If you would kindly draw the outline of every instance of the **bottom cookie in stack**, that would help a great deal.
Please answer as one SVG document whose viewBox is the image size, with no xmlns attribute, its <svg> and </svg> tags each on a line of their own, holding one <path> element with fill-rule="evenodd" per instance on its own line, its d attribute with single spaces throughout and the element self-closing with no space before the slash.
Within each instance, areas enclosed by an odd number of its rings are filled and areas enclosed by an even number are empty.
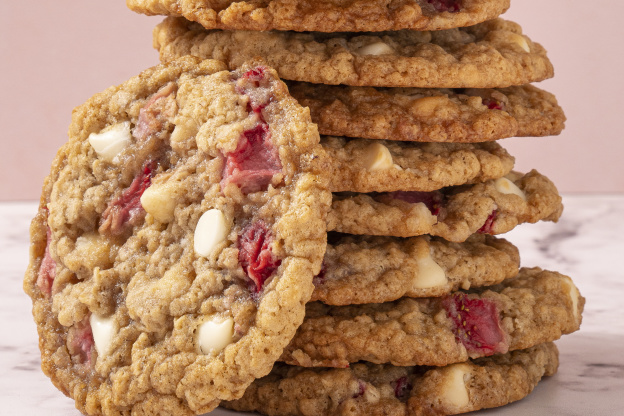
<svg viewBox="0 0 624 416">
<path fill-rule="evenodd" d="M 555 374 L 558 367 L 558 351 L 552 341 L 526 349 L 440 367 L 430 367 L 416 366 L 404 367 L 366 363 L 358 363 L 346 368 L 316 368 L 312 369 L 281 364 L 276 365 L 268 376 L 255 381 L 240 400 L 221 403 L 224 407 L 240 411 L 257 411 L 263 414 L 279 416 L 302 415 L 417 415 L 454 414 L 501 406 L 526 397 L 543 377 Z"/>
<path fill-rule="evenodd" d="M 542 378 L 555 373 L 558 365 L 557 349 L 551 341 L 579 329 L 584 300 L 568 276 L 535 268 L 522 268 L 517 275 L 492 286 L 462 290 L 448 285 L 444 295 L 436 297 L 391 299 L 396 292 L 380 293 L 378 297 L 385 303 L 337 306 L 313 302 L 306 307 L 306 319 L 282 356 L 270 375 L 255 381 L 241 399 L 225 403 L 226 408 L 243 411 L 256 411 L 269 415 L 391 415 L 454 414 L 503 405 L 526 397 Z M 360 273 L 365 279 L 373 270 L 346 271 L 344 265 L 354 258 L 367 255 L 372 259 L 385 247 L 394 259 L 410 253 L 417 258 L 415 247 L 422 249 L 429 245 L 429 260 L 435 263 L 441 252 L 449 253 L 448 257 L 480 248 L 485 254 L 465 256 L 465 264 L 457 270 L 442 264 L 441 271 L 453 275 L 465 268 L 474 268 L 476 275 L 486 272 L 496 258 L 501 259 L 501 269 L 513 269 L 517 261 L 515 248 L 504 240 L 476 235 L 468 242 L 459 244 L 423 237 L 408 240 L 349 236 L 331 244 L 325 257 L 323 281 L 318 283 L 314 298 L 328 299 L 324 289 L 333 284 L 342 294 L 340 301 L 358 303 L 360 291 L 340 290 L 341 286 Z M 407 282 L 410 276 L 416 281 L 425 277 L 432 269 L 405 260 L 402 275 L 393 270 L 391 263 L 380 263 L 379 277 L 384 276 Z M 375 291 L 362 288 L 365 297 L 371 298 Z"/>
</svg>

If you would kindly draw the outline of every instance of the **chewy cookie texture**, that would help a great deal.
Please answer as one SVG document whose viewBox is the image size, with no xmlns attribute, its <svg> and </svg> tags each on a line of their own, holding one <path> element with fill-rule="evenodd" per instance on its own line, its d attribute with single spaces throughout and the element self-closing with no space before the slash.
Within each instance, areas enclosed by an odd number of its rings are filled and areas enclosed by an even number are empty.
<svg viewBox="0 0 624 416">
<path fill-rule="evenodd" d="M 420 143 L 379 140 L 349 139 L 331 136 L 323 136 L 321 143 L 329 155 L 332 168 L 330 183 L 330 191 L 338 192 L 434 191 L 448 186 L 470 184 L 500 178 L 509 173 L 513 167 L 514 159 L 497 143 Z"/>
<path fill-rule="evenodd" d="M 226 29 L 264 31 L 268 30 L 336 32 L 347 31 L 377 31 L 407 29 L 422 30 L 437 30 L 472 25 L 496 17 L 506 11 L 509 6 L 509 0 L 316 0 L 255 0 L 245 1 L 223 0 L 219 1 L 207 0 L 127 0 L 127 4 L 132 10 L 149 15 L 159 14 L 173 16 L 182 16 L 189 20 L 198 22 L 207 29 Z"/>
<path fill-rule="evenodd" d="M 508 279 L 497 285 L 465 291 L 457 291 L 442 297 L 414 299 L 406 298 L 387 303 L 344 306 L 329 306 L 316 302 L 308 304 L 304 322 L 280 359 L 290 364 L 308 367 L 344 367 L 362 360 L 380 364 L 387 363 L 400 366 L 427 365 L 440 366 L 525 348 L 559 339 L 563 335 L 578 330 L 585 301 L 569 277 L 554 272 L 523 268 L 516 277 Z"/>
<path fill-rule="evenodd" d="M 469 27 L 427 32 L 409 31 L 358 33 L 300 33 L 271 31 L 267 32 L 206 30 L 200 25 L 181 18 L 169 17 L 157 26 L 154 32 L 154 46 L 160 52 L 161 60 L 167 61 L 187 54 L 223 60 L 233 69 L 253 57 L 260 56 L 276 69 L 283 79 L 333 85 L 343 84 L 353 86 L 441 88 L 498 88 L 540 81 L 553 76 L 553 68 L 543 47 L 522 34 L 520 26 L 510 21 L 495 19 Z"/>
<path fill-rule="evenodd" d="M 254 382 L 240 400 L 224 403 L 225 407 L 242 411 L 257 411 L 270 416 L 316 415 L 441 415 L 462 413 L 499 406 L 522 399 L 532 391 L 542 377 L 555 374 L 558 367 L 558 351 L 554 344 L 546 343 L 524 350 L 469 361 L 444 367 L 401 367 L 360 363 L 341 369 L 308 369 L 277 364 L 270 375 Z"/>
<path fill-rule="evenodd" d="M 559 134 L 564 127 L 565 115 L 552 94 L 531 85 L 494 89 L 449 89 L 383 88 L 336 86 L 298 82 L 289 82 L 289 91 L 301 104 L 310 108 L 313 121 L 318 123 L 320 134 L 329 135 L 405 141 L 438 142 L 481 142 L 516 136 L 546 136 Z"/>
<path fill-rule="evenodd" d="M 472 235 L 465 243 L 453 243 L 436 237 L 424 236 L 403 239 L 390 237 L 334 235 L 330 238 L 320 274 L 314 279 L 315 287 L 312 298 L 329 305 L 343 305 L 390 302 L 405 296 L 416 298 L 442 296 L 454 291 L 495 284 L 518 274 L 520 259 L 517 248 L 506 240 L 487 235 Z"/>
<path fill-rule="evenodd" d="M 60 390 L 74 398 L 78 409 L 86 414 L 189 415 L 210 411 L 222 400 L 239 398 L 254 379 L 267 374 L 304 317 L 304 306 L 313 291 L 312 277 L 319 273 L 326 242 L 325 217 L 330 201 L 326 175 L 327 161 L 308 111 L 297 104 L 272 69 L 255 62 L 230 73 L 221 62 L 188 57 L 151 69 L 90 99 L 75 111 L 67 143 L 60 150 L 45 181 L 40 207 L 31 227 L 31 259 L 23 286 L 33 301 L 33 314 L 39 331 L 43 370 Z"/>
<path fill-rule="evenodd" d="M 462 242 L 475 233 L 496 235 L 508 232 L 521 223 L 533 223 L 541 220 L 558 221 L 563 209 L 561 199 L 554 185 L 549 179 L 535 171 L 523 175 L 513 171 L 506 177 L 475 184 L 448 188 L 431 192 L 411 192 L 403 191 L 365 194 L 339 193 L 334 194 L 331 211 L 328 216 L 328 230 L 356 234 L 407 237 L 428 234 L 440 237 L 453 242 Z"/>
</svg>

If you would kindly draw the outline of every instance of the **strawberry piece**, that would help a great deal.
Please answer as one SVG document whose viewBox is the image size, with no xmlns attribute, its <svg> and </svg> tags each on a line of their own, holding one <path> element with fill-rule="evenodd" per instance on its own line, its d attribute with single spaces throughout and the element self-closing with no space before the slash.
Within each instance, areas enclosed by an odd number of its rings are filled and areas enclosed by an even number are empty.
<svg viewBox="0 0 624 416">
<path fill-rule="evenodd" d="M 266 68 L 261 66 L 259 66 L 250 70 L 249 70 L 243 74 L 242 78 L 256 83 L 259 85 L 260 81 L 264 80 L 264 79 Z"/>
<path fill-rule="evenodd" d="M 81 321 L 73 325 L 68 331 L 67 344 L 68 349 L 71 355 L 77 358 L 77 361 L 82 364 L 87 364 L 91 365 L 91 361 L 93 356 L 94 342 L 91 325 L 88 316 Z"/>
<path fill-rule="evenodd" d="M 395 398 L 396 397 L 401 400 L 406 400 L 408 393 L 412 390 L 412 386 L 407 377 L 401 377 L 390 384 L 394 387 Z"/>
<path fill-rule="evenodd" d="M 316 275 L 313 279 L 313 284 L 316 286 L 320 286 L 324 284 L 326 280 L 326 273 L 327 269 L 324 261 L 321 266 L 321 269 L 318 275 Z"/>
<path fill-rule="evenodd" d="M 465 294 L 460 292 L 444 298 L 442 304 L 453 324 L 456 339 L 463 344 L 470 356 L 486 356 L 498 353 L 506 353 L 508 348 L 502 329 L 498 309 L 495 303 L 486 299 L 470 298 Z"/>
<path fill-rule="evenodd" d="M 462 7 L 462 0 L 426 0 L 433 5 L 435 9 L 439 12 L 459 12 Z"/>
<path fill-rule="evenodd" d="M 272 234 L 263 221 L 259 220 L 246 226 L 238 238 L 238 246 L 239 250 L 238 259 L 243 269 L 254 285 L 255 293 L 259 293 L 262 289 L 264 284 L 275 271 L 281 263 L 281 259 L 277 259 L 272 255 L 271 245 L 274 239 Z"/>
<path fill-rule="evenodd" d="M 221 182 L 222 188 L 231 183 L 238 185 L 243 193 L 256 192 L 266 190 L 271 182 L 273 175 L 279 172 L 282 168 L 277 149 L 269 142 L 270 134 L 268 123 L 261 122 L 255 128 L 245 131 L 240 139 L 237 147 L 235 151 L 226 155 L 226 161 L 223 173 L 223 178 Z"/>
<path fill-rule="evenodd" d="M 496 209 L 492 211 L 492 212 L 488 217 L 485 222 L 483 226 L 477 231 L 478 233 L 487 234 L 492 234 L 493 230 L 493 227 L 498 214 Z"/>
<path fill-rule="evenodd" d="M 504 111 L 505 109 L 505 103 L 501 101 L 497 100 L 493 98 L 488 98 L 482 100 L 483 105 L 487 106 L 489 110 L 500 110 Z"/>
<path fill-rule="evenodd" d="M 352 398 L 357 398 L 363 396 L 367 388 L 366 382 L 362 381 L 363 380 L 358 380 L 358 392 L 353 395 Z"/>
<path fill-rule="evenodd" d="M 48 225 L 46 235 L 47 241 L 43 259 L 40 266 L 36 283 L 41 292 L 48 296 L 51 296 L 52 287 L 56 272 L 56 264 L 51 256 L 49 248 L 51 237 L 51 230 Z"/>
<path fill-rule="evenodd" d="M 247 104 L 247 112 L 251 113 L 252 112 L 257 113 L 262 121 L 264 121 L 261 112 L 271 101 L 273 98 L 270 88 L 271 79 L 265 77 L 266 67 L 259 66 L 248 71 L 237 80 L 236 87 L 236 91 L 240 94 L 249 96 L 249 100 Z"/>
<path fill-rule="evenodd" d="M 151 184 L 151 180 L 155 172 L 156 166 L 156 162 L 150 161 L 144 165 L 143 169 L 135 178 L 129 187 L 123 191 L 119 197 L 110 203 L 102 215 L 102 222 L 99 228 L 99 232 L 114 235 L 123 234 L 127 229 L 139 223 L 144 219 L 145 212 L 140 202 L 140 198 L 143 193 Z"/>
<path fill-rule="evenodd" d="M 410 203 L 424 203 L 432 214 L 437 216 L 440 212 L 443 206 L 444 196 L 440 191 L 425 192 L 415 191 L 397 191 L 384 194 L 393 199 L 398 199 Z"/>
<path fill-rule="evenodd" d="M 175 98 L 175 83 L 169 83 L 157 91 L 140 110 L 137 125 L 133 132 L 133 136 L 140 142 L 144 141 L 151 136 L 156 136 L 160 133 L 165 132 L 164 126 L 166 122 L 171 122 L 177 110 L 177 104 Z"/>
</svg>

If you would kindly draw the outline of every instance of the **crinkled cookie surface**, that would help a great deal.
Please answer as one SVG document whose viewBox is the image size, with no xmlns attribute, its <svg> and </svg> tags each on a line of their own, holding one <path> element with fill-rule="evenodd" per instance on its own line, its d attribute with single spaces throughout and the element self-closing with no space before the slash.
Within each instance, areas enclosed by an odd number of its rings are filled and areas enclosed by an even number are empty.
<svg viewBox="0 0 624 416">
<path fill-rule="evenodd" d="M 404 296 L 413 297 L 427 297 L 442 296 L 457 290 L 496 284 L 517 274 L 520 261 L 518 249 L 506 240 L 476 233 L 463 243 L 453 243 L 436 237 L 422 236 L 403 239 L 394 237 L 368 236 L 331 236 L 320 273 L 314 280 L 315 288 L 311 300 L 317 300 L 330 305 L 345 305 L 390 302 Z"/>
<path fill-rule="evenodd" d="M 332 167 L 330 186 L 331 192 L 344 192 L 433 191 L 449 186 L 469 184 L 500 178 L 509 173 L 514 165 L 514 159 L 499 143 L 420 143 L 378 140 L 352 139 L 330 136 L 322 136 L 321 143 L 329 156 Z"/>
<path fill-rule="evenodd" d="M 128 7 L 137 12 L 152 15 L 182 16 L 191 21 L 197 22 L 207 29 L 249 30 L 264 31 L 268 30 L 333 32 L 348 31 L 379 31 L 404 29 L 423 30 L 437 30 L 472 25 L 497 17 L 508 9 L 510 0 L 315 0 L 251 0 L 243 1 L 221 0 L 127 0 Z"/>
<path fill-rule="evenodd" d="M 562 200 L 552 182 L 535 170 L 523 175 L 513 171 L 505 177 L 476 184 L 445 188 L 439 191 L 428 192 L 404 191 L 365 194 L 341 193 L 334 194 L 332 205 L 328 218 L 328 230 L 354 234 L 406 237 L 430 234 L 455 242 L 464 242 L 471 234 L 478 233 L 495 235 L 505 233 L 522 223 L 532 223 L 542 220 L 557 221 L 563 210 Z"/>
<path fill-rule="evenodd" d="M 221 62 L 188 57 L 151 69 L 94 97 L 75 110 L 67 144 L 62 147 L 45 182 L 39 211 L 31 226 L 31 259 L 23 287 L 33 300 L 33 314 L 39 331 L 43 370 L 60 390 L 75 399 L 79 411 L 93 415 L 196 414 L 212 410 L 221 400 L 238 398 L 255 378 L 266 375 L 304 318 L 304 305 L 312 295 L 314 275 L 319 272 L 326 244 L 325 217 L 331 197 L 327 187 L 327 161 L 308 111 L 297 104 L 273 70 L 256 62 L 230 73 Z"/>
<path fill-rule="evenodd" d="M 516 277 L 508 279 L 497 285 L 452 293 L 443 297 L 414 299 L 406 298 L 387 303 L 344 306 L 330 306 L 315 302 L 307 304 L 305 320 L 281 358 L 285 363 L 307 367 L 346 367 L 351 363 L 367 361 L 379 364 L 388 363 L 400 366 L 427 365 L 441 366 L 465 361 L 469 358 L 475 358 L 527 348 L 546 342 L 554 341 L 579 329 L 585 301 L 569 277 L 555 272 L 523 268 Z"/>
<path fill-rule="evenodd" d="M 235 31 L 208 30 L 182 18 L 167 18 L 154 29 L 154 46 L 160 53 L 161 60 L 165 61 L 189 54 L 207 58 L 224 60 L 233 69 L 250 59 L 260 56 L 276 69 L 282 79 L 334 85 L 343 84 L 354 86 L 439 88 L 491 88 L 521 85 L 542 80 L 553 76 L 553 68 L 543 47 L 522 34 L 521 27 L 514 22 L 496 19 L 465 28 L 420 32 L 407 30 L 391 32 L 355 33 L 315 33 Z"/>
<path fill-rule="evenodd" d="M 434 142 L 482 142 L 517 136 L 551 136 L 561 133 L 566 118 L 554 95 L 531 85 L 494 89 L 443 89 L 387 88 L 336 86 L 298 82 L 289 82 L 289 91 L 302 105 L 310 108 L 313 121 L 317 123 L 321 134 L 329 135 L 405 141 Z"/>
<path fill-rule="evenodd" d="M 277 365 L 269 376 L 256 381 L 249 387 L 242 399 L 223 403 L 225 407 L 241 411 L 257 411 L 270 416 L 312 415 L 442 415 L 463 413 L 481 409 L 501 406 L 526 397 L 543 377 L 555 374 L 558 367 L 558 351 L 554 343 L 546 343 L 531 348 L 443 367 L 400 367 L 359 363 L 344 369 L 314 369 Z"/>
</svg>

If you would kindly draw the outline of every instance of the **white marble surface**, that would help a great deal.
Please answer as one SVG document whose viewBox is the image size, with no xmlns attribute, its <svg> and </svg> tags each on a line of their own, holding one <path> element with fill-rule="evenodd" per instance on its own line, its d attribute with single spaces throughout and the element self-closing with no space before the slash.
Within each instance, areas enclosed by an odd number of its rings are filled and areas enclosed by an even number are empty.
<svg viewBox="0 0 624 416">
<path fill-rule="evenodd" d="M 522 226 L 505 236 L 519 246 L 524 265 L 556 270 L 571 276 L 587 300 L 581 331 L 563 338 L 558 344 L 561 354 L 561 364 L 558 374 L 542 382 L 527 399 L 502 408 L 476 413 L 480 415 L 527 415 L 580 416 L 624 414 L 622 396 L 624 392 L 624 355 L 621 349 L 624 344 L 624 268 L 620 262 L 624 259 L 624 196 L 570 196 L 565 199 L 566 210 L 559 224 L 544 223 Z M 22 277 L 27 264 L 28 250 L 28 224 L 36 209 L 35 203 L 1 203 L 0 208 L 0 269 L 3 285 L 0 297 L 0 414 L 28 416 L 35 415 L 65 416 L 78 415 L 71 400 L 61 395 L 41 372 L 35 327 L 30 314 L 31 302 L 22 290 Z M 211 416 L 231 415 L 236 414 L 218 408 Z"/>
</svg>

